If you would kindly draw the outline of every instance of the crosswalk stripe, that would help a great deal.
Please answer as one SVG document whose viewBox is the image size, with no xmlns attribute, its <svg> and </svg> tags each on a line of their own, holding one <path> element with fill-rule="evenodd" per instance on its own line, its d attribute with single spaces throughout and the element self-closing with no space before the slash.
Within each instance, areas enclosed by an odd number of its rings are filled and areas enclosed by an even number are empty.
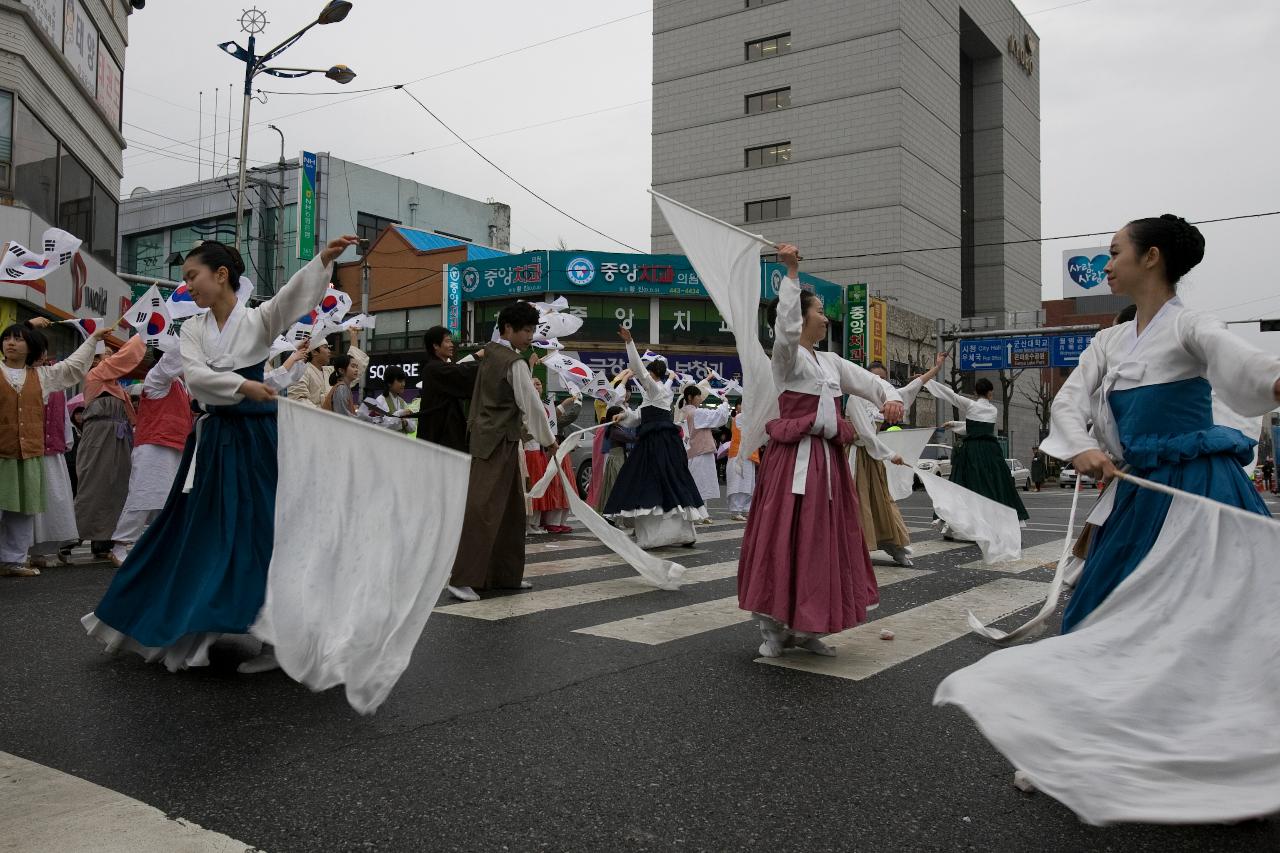
<svg viewBox="0 0 1280 853">
<path fill-rule="evenodd" d="M 853 680 L 862 680 L 939 647 L 968 633 L 966 614 L 970 610 L 984 623 L 990 623 L 1043 600 L 1049 584 L 1013 578 L 1000 578 L 967 591 L 873 621 L 843 632 L 825 637 L 823 641 L 837 650 L 837 657 L 825 657 L 802 651 L 789 651 L 779 658 L 760 658 L 755 662 Z M 894 631 L 895 640 L 880 640 L 880 632 L 886 629 Z"/>
<path fill-rule="evenodd" d="M 13 845 L 3 844 L 4 849 L 76 851 L 90 850 L 111 853 L 142 851 L 183 851 L 187 853 L 227 853 L 252 849 L 249 845 L 171 815 L 117 792 L 7 753 L 0 752 L 0 783 L 5 793 L 0 799 L 0 824 Z"/>
<path fill-rule="evenodd" d="M 437 607 L 435 612 L 491 621 L 497 621 L 552 610 L 605 601 L 657 591 L 655 587 L 636 575 L 624 578 L 574 585 L 555 589 L 539 590 L 470 602 Z M 736 576 L 738 560 L 727 561 L 689 568 L 682 582 L 688 585 L 712 581 Z"/>
<path fill-rule="evenodd" d="M 913 557 L 922 557 L 934 555 L 970 546 L 972 543 L 936 539 L 912 544 L 910 546 Z M 874 550 L 870 552 L 873 561 L 892 561 L 891 557 L 883 550 Z"/>
<path fill-rule="evenodd" d="M 592 569 L 620 567 L 628 565 L 611 552 L 606 553 L 526 563 L 525 577 L 542 577 Z M 704 550 L 684 548 L 677 546 L 673 548 L 654 549 L 650 553 L 677 562 L 682 562 L 690 557 L 706 553 Z"/>
<path fill-rule="evenodd" d="M 649 645 L 658 645 L 744 622 L 751 619 L 750 613 L 739 609 L 737 596 L 723 598 L 579 629 L 574 632 Z M 896 567 L 876 567 L 878 586 L 883 587 L 928 574 L 932 572 Z"/>
<path fill-rule="evenodd" d="M 1055 564 L 1060 556 L 1063 544 L 1061 540 L 1056 540 L 1039 545 L 1025 548 L 1022 551 L 1022 558 L 1018 560 L 988 565 L 979 560 L 963 564 L 958 568 L 969 569 L 979 569 L 1010 574 L 1014 574 L 1036 568 L 1049 563 Z"/>
</svg>

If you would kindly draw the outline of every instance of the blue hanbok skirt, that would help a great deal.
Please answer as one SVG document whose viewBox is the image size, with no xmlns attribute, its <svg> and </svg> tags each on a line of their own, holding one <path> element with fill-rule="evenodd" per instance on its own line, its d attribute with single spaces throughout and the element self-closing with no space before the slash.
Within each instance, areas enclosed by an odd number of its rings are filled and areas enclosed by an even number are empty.
<svg viewBox="0 0 1280 853">
<path fill-rule="evenodd" d="M 1237 430 L 1213 424 L 1210 384 L 1203 377 L 1112 392 L 1109 399 L 1124 450 L 1124 460 L 1134 475 L 1262 515 L 1271 515 L 1242 468 L 1252 460 L 1255 442 Z M 1172 500 L 1171 496 L 1118 479 L 1108 487 L 1116 490 L 1111 514 L 1092 536 L 1082 574 L 1064 614 L 1063 631 L 1069 631 L 1086 618 L 1147 556 L 1161 531 Z M 1203 571 L 1214 572 L 1215 566 L 1204 566 Z"/>
<path fill-rule="evenodd" d="M 169 647 L 185 636 L 195 634 L 246 633 L 263 605 L 273 546 L 277 472 L 277 403 L 244 400 L 234 406 L 210 406 L 187 442 L 173 487 L 159 516 L 143 534 L 116 575 L 94 614 L 98 620 L 146 648 Z M 236 372 L 248 379 L 262 380 L 262 364 Z M 195 455 L 195 475 L 191 492 L 182 491 Z"/>
</svg>

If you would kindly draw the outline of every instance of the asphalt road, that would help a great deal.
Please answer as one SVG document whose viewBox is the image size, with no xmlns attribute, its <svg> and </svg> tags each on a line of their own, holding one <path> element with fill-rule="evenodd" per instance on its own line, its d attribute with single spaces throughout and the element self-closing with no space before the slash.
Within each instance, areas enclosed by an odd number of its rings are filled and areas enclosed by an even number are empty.
<svg viewBox="0 0 1280 853">
<path fill-rule="evenodd" d="M 731 608 L 741 525 L 728 522 L 721 505 L 709 540 L 681 555 L 697 580 L 676 593 L 648 589 L 587 535 L 536 538 L 529 571 L 537 590 L 478 607 L 441 602 L 396 690 L 375 717 L 359 718 L 336 689 L 315 695 L 281 674 L 238 676 L 234 666 L 254 651 L 242 643 L 216 648 L 212 667 L 173 675 L 131 656 L 105 657 L 82 632 L 77 619 L 94 607 L 112 573 L 99 564 L 47 570 L 41 578 L 0 580 L 0 750 L 115 792 L 237 840 L 219 850 L 317 851 L 382 850 L 1155 851 L 1280 850 L 1280 820 L 1211 827 L 1087 827 L 1051 798 L 1014 789 L 1011 769 L 961 713 L 930 705 L 938 681 L 992 650 L 964 629 L 961 607 L 1010 614 L 1001 626 L 1028 616 L 1051 573 L 1043 567 L 999 572 L 977 565 L 977 548 L 940 542 L 933 531 L 916 533 L 922 554 L 909 574 L 882 563 L 882 604 L 869 628 L 849 638 L 833 660 L 789 652 L 782 667 L 757 661 L 758 634 Z M 1072 493 L 1054 489 L 1026 496 L 1033 516 L 1023 543 L 1032 555 L 1057 551 Z M 105 822 L 71 827 L 94 850 L 136 849 Z M 0 852 L 39 849 L 14 818 L 0 806 Z M 925 529 L 930 512 L 919 493 L 902 506 L 909 525 Z M 878 640 L 880 625 L 893 625 L 896 640 Z"/>
</svg>

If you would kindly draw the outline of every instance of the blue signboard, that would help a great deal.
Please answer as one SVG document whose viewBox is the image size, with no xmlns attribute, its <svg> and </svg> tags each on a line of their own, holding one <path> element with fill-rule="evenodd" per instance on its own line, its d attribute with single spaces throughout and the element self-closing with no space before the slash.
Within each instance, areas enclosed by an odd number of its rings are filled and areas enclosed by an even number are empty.
<svg viewBox="0 0 1280 853">
<path fill-rule="evenodd" d="M 1032 334 L 997 338 L 963 339 L 958 342 L 958 370 L 965 371 L 1060 367 L 1074 367 L 1078 364 L 1080 355 L 1092 339 L 1093 333 L 1048 336 Z"/>
</svg>

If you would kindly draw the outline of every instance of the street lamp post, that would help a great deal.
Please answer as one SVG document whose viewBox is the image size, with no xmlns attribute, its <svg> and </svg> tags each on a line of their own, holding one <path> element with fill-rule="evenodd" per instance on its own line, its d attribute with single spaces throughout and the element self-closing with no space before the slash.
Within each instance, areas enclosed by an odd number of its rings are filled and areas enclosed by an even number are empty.
<svg viewBox="0 0 1280 853">
<path fill-rule="evenodd" d="M 329 0 L 316 19 L 275 47 L 261 55 L 256 55 L 256 35 L 264 29 L 267 22 L 264 13 L 255 8 L 247 10 L 241 18 L 242 29 L 249 34 L 247 48 L 243 48 L 233 41 L 223 42 L 218 48 L 245 63 L 245 69 L 236 210 L 235 247 L 240 250 L 243 224 L 247 174 L 247 148 L 253 80 L 260 72 L 283 78 L 296 78 L 318 72 L 341 84 L 349 83 L 357 75 L 345 65 L 335 65 L 328 69 L 268 68 L 267 64 L 295 43 L 313 26 L 341 22 L 352 9 L 352 3 L 347 0 Z"/>
</svg>

